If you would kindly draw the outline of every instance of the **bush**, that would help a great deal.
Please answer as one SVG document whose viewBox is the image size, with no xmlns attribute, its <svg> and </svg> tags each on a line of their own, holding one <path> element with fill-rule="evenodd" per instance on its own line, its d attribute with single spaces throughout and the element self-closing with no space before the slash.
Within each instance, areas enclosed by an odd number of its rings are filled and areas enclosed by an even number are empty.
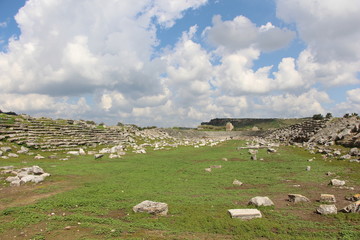
<svg viewBox="0 0 360 240">
<path fill-rule="evenodd" d="M 333 117 L 332 114 L 333 113 L 327 113 L 325 117 L 327 119 L 331 119 Z"/>
<path fill-rule="evenodd" d="M 323 120 L 324 118 L 322 114 L 314 114 L 312 118 L 314 120 Z"/>
</svg>

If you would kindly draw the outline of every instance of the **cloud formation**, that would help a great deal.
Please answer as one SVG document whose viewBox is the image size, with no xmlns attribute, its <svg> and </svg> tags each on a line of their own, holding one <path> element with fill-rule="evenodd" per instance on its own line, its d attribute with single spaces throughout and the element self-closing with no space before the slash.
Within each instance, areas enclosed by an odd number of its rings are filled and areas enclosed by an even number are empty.
<svg viewBox="0 0 360 240">
<path fill-rule="evenodd" d="M 346 100 L 342 103 L 336 103 L 333 109 L 325 107 L 333 104 L 331 96 L 325 92 L 328 87 L 359 83 L 360 55 L 360 31 L 357 26 L 360 21 L 360 7 L 355 0 L 338 1 L 290 0 L 276 0 L 278 18 L 283 21 L 280 27 L 270 22 L 259 24 L 241 14 L 229 20 L 223 20 L 223 16 L 215 15 L 207 27 L 200 29 L 195 23 L 178 36 L 178 42 L 163 49 L 157 31 L 173 28 L 179 19 L 186 17 L 186 13 L 210 4 L 207 0 L 194 0 L 178 1 L 156 0 L 120 1 L 114 0 L 64 1 L 28 0 L 15 18 L 21 30 L 21 35 L 10 39 L 6 52 L 0 52 L 0 109 L 4 110 L 50 116 L 89 119 L 114 124 L 118 121 L 143 125 L 174 126 L 194 126 L 215 117 L 302 117 L 321 112 L 360 111 L 359 88 L 348 91 Z M 265 54 L 272 54 L 290 47 L 296 41 L 302 41 L 306 47 L 296 56 L 286 56 L 270 65 L 256 65 Z"/>
</svg>

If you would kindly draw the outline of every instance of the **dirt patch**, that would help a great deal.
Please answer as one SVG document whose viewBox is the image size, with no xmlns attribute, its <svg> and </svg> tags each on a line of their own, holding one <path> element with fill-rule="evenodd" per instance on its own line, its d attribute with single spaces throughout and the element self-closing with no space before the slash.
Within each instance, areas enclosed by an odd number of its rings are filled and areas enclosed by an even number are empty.
<svg viewBox="0 0 360 240">
<path fill-rule="evenodd" d="M 135 233 L 129 234 L 130 233 L 124 234 L 122 239 L 127 239 L 140 238 L 148 240 L 160 240 L 165 239 L 188 240 L 220 240 L 224 239 L 225 240 L 229 240 L 234 238 L 234 236 L 230 235 L 215 234 L 195 233 L 187 233 L 175 234 L 171 234 L 165 231 L 143 230 L 145 231 L 140 231 Z"/>
<path fill-rule="evenodd" d="M 117 209 L 119 210 L 114 210 L 109 212 L 108 214 L 99 216 L 99 217 L 104 218 L 106 218 L 121 219 L 129 215 L 126 211 L 125 209 Z"/>
<path fill-rule="evenodd" d="M 64 226 L 64 228 L 59 230 L 50 230 L 47 223 L 41 222 L 43 223 L 36 224 L 18 231 L 14 229 L 1 234 L 0 238 L 1 240 L 14 239 L 26 240 L 31 239 L 41 239 L 64 240 L 70 240 L 85 239 L 89 238 L 94 239 L 104 239 L 103 237 L 95 235 L 93 232 L 93 229 L 83 227 L 80 225 L 74 225 Z"/>
<path fill-rule="evenodd" d="M 14 207 L 28 205 L 34 203 L 39 200 L 45 198 L 55 195 L 59 193 L 67 191 L 76 187 L 70 185 L 70 184 L 66 182 L 48 182 L 46 183 L 42 183 L 37 185 L 33 184 L 29 184 L 18 187 L 11 187 L 7 186 L 0 189 L 0 211 L 10 207 Z M 42 192 L 43 191 L 50 191 L 48 192 Z"/>
</svg>

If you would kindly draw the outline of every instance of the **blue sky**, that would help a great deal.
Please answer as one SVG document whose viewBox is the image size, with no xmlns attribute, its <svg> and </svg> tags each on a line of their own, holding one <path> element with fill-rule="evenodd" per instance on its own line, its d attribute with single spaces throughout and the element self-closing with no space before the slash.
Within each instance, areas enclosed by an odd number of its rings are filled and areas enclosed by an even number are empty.
<svg viewBox="0 0 360 240">
<path fill-rule="evenodd" d="M 335 0 L 321 2 L 314 0 L 156 0 L 88 1 L 0 0 L 0 110 L 57 118 L 89 119 L 110 124 L 120 122 L 137 124 L 143 126 L 195 126 L 214 117 L 304 117 L 319 113 L 331 112 L 339 116 L 347 112 L 360 112 L 360 31 L 357 25 L 360 20 L 360 5 L 357 0 L 345 0 L 340 3 Z"/>
</svg>

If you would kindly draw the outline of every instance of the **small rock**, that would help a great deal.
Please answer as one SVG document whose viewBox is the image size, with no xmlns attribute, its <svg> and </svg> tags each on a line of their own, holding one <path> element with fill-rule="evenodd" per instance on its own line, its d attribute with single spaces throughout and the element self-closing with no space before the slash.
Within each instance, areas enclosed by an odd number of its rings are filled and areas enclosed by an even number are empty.
<svg viewBox="0 0 360 240">
<path fill-rule="evenodd" d="M 214 168 L 218 169 L 222 168 L 222 165 L 212 165 L 214 166 L 210 166 L 210 168 Z"/>
<path fill-rule="evenodd" d="M 210 168 L 205 168 L 206 173 L 207 172 L 211 172 L 213 170 Z"/>
<path fill-rule="evenodd" d="M 257 160 L 257 156 L 255 155 L 251 155 L 251 160 Z"/>
<path fill-rule="evenodd" d="M 70 151 L 66 153 L 68 154 L 78 156 L 81 154 L 77 151 Z"/>
<path fill-rule="evenodd" d="M 320 198 L 320 202 L 329 203 L 336 203 L 336 199 L 334 195 L 328 194 L 321 194 Z"/>
<path fill-rule="evenodd" d="M 167 215 L 168 209 L 168 204 L 159 202 L 155 202 L 147 200 L 144 201 L 133 207 L 133 211 L 136 212 L 146 212 L 151 214 L 164 216 Z"/>
<path fill-rule="evenodd" d="M 316 212 L 322 215 L 334 214 L 337 214 L 337 209 L 335 205 L 321 205 L 317 208 Z"/>
<path fill-rule="evenodd" d="M 43 169 L 38 166 L 32 166 L 31 172 L 36 175 L 40 175 L 45 173 Z"/>
<path fill-rule="evenodd" d="M 268 148 L 267 151 L 269 153 L 276 153 L 277 152 L 276 149 L 272 148 Z"/>
<path fill-rule="evenodd" d="M 244 184 L 240 181 L 235 179 L 233 182 L 233 186 L 234 185 L 240 186 Z"/>
<path fill-rule="evenodd" d="M 105 155 L 103 154 L 96 154 L 94 155 L 95 159 L 99 159 L 103 157 Z"/>
<path fill-rule="evenodd" d="M 34 159 L 38 160 L 46 158 L 42 156 L 38 154 L 38 155 L 35 156 Z"/>
<path fill-rule="evenodd" d="M 341 186 L 345 185 L 345 181 L 340 180 L 336 179 L 332 179 L 329 184 L 335 186 Z"/>
<path fill-rule="evenodd" d="M 246 220 L 248 220 L 256 218 L 262 218 L 262 216 L 261 212 L 257 209 L 229 209 L 228 212 L 232 218 L 238 218 Z"/>
<path fill-rule="evenodd" d="M 79 150 L 79 154 L 83 156 L 87 154 L 86 153 L 81 147 Z"/>
<path fill-rule="evenodd" d="M 310 171 L 311 170 L 311 166 L 307 166 L 306 169 L 306 171 Z"/>
<path fill-rule="evenodd" d="M 67 226 L 63 229 L 68 230 L 72 229 L 71 228 L 71 226 Z"/>
<path fill-rule="evenodd" d="M 256 197 L 251 198 L 248 204 L 248 205 L 252 205 L 250 204 L 257 206 L 272 206 L 275 204 L 266 196 L 264 197 L 258 196 Z"/>
<path fill-rule="evenodd" d="M 20 156 L 14 153 L 10 153 L 9 152 L 8 157 L 18 158 Z"/>
<path fill-rule="evenodd" d="M 360 194 L 356 194 L 351 197 L 346 197 L 345 199 L 349 201 L 359 201 L 360 199 Z"/>
<path fill-rule="evenodd" d="M 302 195 L 298 194 L 288 194 L 289 200 L 289 202 L 299 203 L 300 202 L 310 202 L 310 200 L 306 197 Z"/>
<path fill-rule="evenodd" d="M 223 161 L 228 161 L 228 159 L 226 158 L 222 158 Z"/>
</svg>

